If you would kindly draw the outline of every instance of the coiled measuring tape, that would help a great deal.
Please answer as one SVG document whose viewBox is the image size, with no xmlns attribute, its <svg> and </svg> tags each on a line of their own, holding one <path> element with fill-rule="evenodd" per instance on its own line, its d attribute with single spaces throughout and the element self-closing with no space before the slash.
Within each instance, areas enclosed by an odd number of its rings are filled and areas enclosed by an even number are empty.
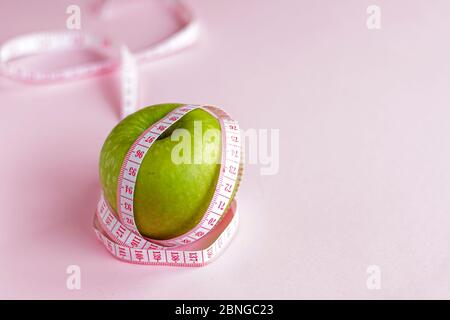
<svg viewBox="0 0 450 320">
<path fill-rule="evenodd" d="M 232 119 L 221 108 L 210 106 L 184 105 L 173 110 L 142 133 L 131 146 L 123 161 L 118 180 L 117 199 L 118 214 L 116 216 L 102 196 L 99 202 L 96 215 L 95 230 L 98 237 L 111 254 L 122 260 L 139 264 L 169 265 L 186 266 L 203 266 L 218 256 L 223 249 L 229 242 L 237 229 L 238 217 L 236 210 L 236 203 L 232 198 L 242 176 L 241 149 L 241 137 L 238 123 Z M 210 204 L 202 218 L 196 227 L 184 234 L 170 240 L 154 240 L 146 238 L 140 234 L 134 220 L 134 192 L 140 166 L 148 151 L 156 140 L 175 123 L 185 115 L 195 109 L 203 109 L 218 119 L 221 127 L 222 141 L 221 163 L 218 180 Z M 206 247 L 195 250 L 191 249 L 193 245 L 209 235 L 216 228 L 225 228 L 218 237 L 209 241 Z M 227 214 L 232 216 L 230 220 L 221 219 Z"/>
<path fill-rule="evenodd" d="M 115 214 L 101 195 L 94 219 L 94 229 L 98 238 L 112 255 L 123 261 L 139 264 L 185 266 L 203 266 L 217 257 L 230 241 L 237 229 L 238 217 L 236 210 L 236 202 L 230 197 L 238 186 L 242 173 L 241 144 L 238 124 L 218 107 L 193 105 L 185 105 L 171 111 L 167 115 L 144 131 L 129 150 L 124 160 L 120 173 L 117 194 L 119 212 Z M 173 239 L 165 240 L 151 240 L 140 234 L 134 221 L 133 203 L 134 187 L 141 162 L 145 155 L 156 139 L 187 113 L 198 108 L 205 110 L 219 120 L 222 134 L 222 149 L 220 173 L 211 202 L 199 224 L 189 232 Z M 22 36 L 10 40 L 0 46 L 0 74 L 14 80 L 32 83 L 62 82 L 95 76 L 120 68 L 122 90 L 121 119 L 135 111 L 138 104 L 138 88 L 137 67 L 139 63 L 152 61 L 183 49 L 194 43 L 198 36 L 198 24 L 188 9 L 177 0 L 163 1 L 168 8 L 182 24 L 181 29 L 165 40 L 143 51 L 132 54 L 125 45 L 116 44 L 110 39 L 95 36 L 78 31 L 66 31 L 35 33 Z M 11 63 L 15 59 L 33 55 L 82 49 L 90 49 L 105 53 L 107 57 L 104 61 L 77 66 L 55 71 L 29 70 Z"/>
</svg>

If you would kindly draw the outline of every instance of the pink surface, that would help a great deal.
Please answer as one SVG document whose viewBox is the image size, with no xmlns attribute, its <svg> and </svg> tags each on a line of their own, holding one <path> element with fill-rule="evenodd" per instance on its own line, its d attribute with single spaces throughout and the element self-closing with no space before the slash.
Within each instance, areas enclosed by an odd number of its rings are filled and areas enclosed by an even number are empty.
<svg viewBox="0 0 450 320">
<path fill-rule="evenodd" d="M 189 4 L 200 19 L 202 31 L 199 43 L 189 50 L 140 69 L 142 105 L 164 102 L 212 103 L 222 106 L 238 120 L 243 128 L 280 128 L 280 170 L 276 176 L 261 176 L 259 165 L 248 165 L 238 197 L 241 224 L 237 236 L 219 260 L 204 268 L 186 269 L 129 265 L 113 259 L 95 238 L 91 226 L 99 190 L 97 166 L 99 151 L 106 136 L 117 121 L 119 98 L 117 74 L 65 84 L 38 86 L 18 84 L 0 77 L 0 168 L 0 194 L 2 229 L 0 236 L 0 298 L 193 298 L 450 298 L 450 112 L 448 14 L 450 5 L 449 1 L 376 1 L 382 11 L 382 30 L 366 29 L 366 9 L 373 1 L 349 1 L 189 0 Z M 79 3 L 82 8 L 82 29 L 113 34 L 118 39 L 125 39 L 133 49 L 143 47 L 171 33 L 176 26 L 163 11 L 151 6 L 148 11 L 123 8 L 106 22 L 94 21 L 87 9 L 92 2 L 64 1 L 2 1 L 0 5 L 0 41 L 31 31 L 65 29 L 66 5 Z M 66 285 L 66 267 L 79 264 L 82 273 L 81 290 L 67 290 Z M 366 267 L 377 264 L 381 269 L 381 290 L 368 290 Z M 57 57 L 50 60 L 57 66 L 62 60 Z"/>
</svg>

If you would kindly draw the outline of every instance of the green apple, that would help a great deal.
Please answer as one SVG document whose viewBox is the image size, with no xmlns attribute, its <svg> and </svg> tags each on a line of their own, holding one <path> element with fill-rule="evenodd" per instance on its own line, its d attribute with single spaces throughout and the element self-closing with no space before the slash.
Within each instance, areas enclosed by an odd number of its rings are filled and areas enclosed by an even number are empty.
<svg viewBox="0 0 450 320">
<path fill-rule="evenodd" d="M 220 125 L 217 119 L 204 110 L 197 109 L 190 112 L 169 128 L 159 139 L 155 141 L 143 160 L 137 176 L 134 197 L 134 211 L 135 221 L 139 231 L 143 235 L 153 239 L 168 239 L 181 235 L 195 227 L 200 221 L 208 207 L 213 195 L 220 171 L 221 139 L 203 139 L 195 138 L 194 131 L 194 122 L 201 122 L 203 132 L 211 129 L 220 130 Z M 114 211 L 117 212 L 117 203 L 116 196 L 119 172 L 125 156 L 131 146 L 140 135 L 149 127 L 181 104 L 161 104 L 144 108 L 130 115 L 124 119 L 111 131 L 102 148 L 100 158 L 100 178 L 105 198 Z M 186 129 L 191 135 L 191 150 L 208 151 L 210 158 L 206 161 L 193 161 L 189 164 L 185 163 L 178 164 L 172 160 L 172 152 L 175 146 L 181 142 L 171 140 L 171 136 L 176 128 Z"/>
</svg>

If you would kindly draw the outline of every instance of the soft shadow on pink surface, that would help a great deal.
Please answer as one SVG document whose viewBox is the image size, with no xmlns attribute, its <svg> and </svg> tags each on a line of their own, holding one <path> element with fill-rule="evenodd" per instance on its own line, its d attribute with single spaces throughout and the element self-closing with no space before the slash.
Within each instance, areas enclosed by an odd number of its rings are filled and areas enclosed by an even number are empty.
<svg viewBox="0 0 450 320">
<path fill-rule="evenodd" d="M 62 85 L 32 86 L 12 83 L 0 77 L 0 194 L 2 230 L 0 234 L 0 298 L 114 298 L 179 299 L 252 298 L 450 298 L 450 256 L 449 213 L 450 186 L 449 101 L 450 47 L 447 42 L 449 1 L 377 1 L 382 9 L 382 30 L 371 31 L 366 28 L 366 8 L 372 1 L 348 0 L 338 2 L 285 0 L 283 4 L 270 0 L 187 0 L 198 16 L 202 27 L 201 39 L 196 46 L 178 55 L 140 67 L 140 100 L 143 105 L 165 102 L 209 103 L 223 106 L 245 129 L 280 129 L 280 171 L 274 176 L 261 176 L 260 165 L 247 165 L 238 200 L 241 222 L 237 236 L 219 260 L 202 269 L 159 268 L 126 264 L 113 259 L 95 238 L 91 225 L 99 190 L 97 166 L 99 151 L 106 136 L 118 120 L 117 74 Z M 168 17 L 155 9 L 134 13 L 126 11 L 114 15 L 111 21 L 95 21 L 86 13 L 83 28 L 115 34 L 136 50 L 170 33 L 174 26 Z M 74 1 L 22 1 L 8 1 L 8 10 L 0 10 L 0 41 L 27 31 L 64 29 L 66 6 Z M 72 264 L 79 265 L 82 272 L 82 289 L 71 291 L 66 288 L 66 267 Z M 382 272 L 382 290 L 369 290 L 366 285 L 368 265 L 378 265 Z M 90 2 L 80 2 L 83 11 Z"/>
</svg>

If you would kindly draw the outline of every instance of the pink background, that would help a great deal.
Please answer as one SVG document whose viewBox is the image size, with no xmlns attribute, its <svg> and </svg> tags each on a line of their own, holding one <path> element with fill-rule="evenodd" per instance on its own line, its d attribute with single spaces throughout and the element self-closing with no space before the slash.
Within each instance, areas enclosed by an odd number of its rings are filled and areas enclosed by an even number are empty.
<svg viewBox="0 0 450 320">
<path fill-rule="evenodd" d="M 202 33 L 196 46 L 180 54 L 140 67 L 141 105 L 165 102 L 210 103 L 223 106 L 246 128 L 280 128 L 280 170 L 276 176 L 261 176 L 259 165 L 247 165 L 246 175 L 238 196 L 241 224 L 237 237 L 218 261 L 204 268 L 186 269 L 129 265 L 113 259 L 95 238 L 91 226 L 99 189 L 97 165 L 100 148 L 107 134 L 117 122 L 119 98 L 117 73 L 67 84 L 31 86 L 0 78 L 0 182 L 1 223 L 0 242 L 0 298 L 194 298 L 211 299 L 224 298 L 450 298 L 450 108 L 449 1 L 356 1 L 187 0 L 200 20 Z M 111 34 L 119 40 L 126 40 L 132 49 L 142 48 L 170 34 L 177 26 L 158 6 L 123 5 L 106 21 L 95 20 L 89 9 L 95 1 L 1 1 L 0 5 L 0 41 L 31 31 L 64 29 L 68 4 L 79 4 L 82 9 L 82 30 Z M 366 7 L 375 3 L 382 8 L 382 30 L 366 29 Z M 82 271 L 81 290 L 66 289 L 66 267 L 72 264 L 80 265 Z M 368 290 L 366 268 L 373 263 L 381 268 L 381 290 Z M 48 59 L 55 66 L 68 63 L 57 56 Z M 74 64 L 88 57 L 73 55 Z"/>
</svg>

